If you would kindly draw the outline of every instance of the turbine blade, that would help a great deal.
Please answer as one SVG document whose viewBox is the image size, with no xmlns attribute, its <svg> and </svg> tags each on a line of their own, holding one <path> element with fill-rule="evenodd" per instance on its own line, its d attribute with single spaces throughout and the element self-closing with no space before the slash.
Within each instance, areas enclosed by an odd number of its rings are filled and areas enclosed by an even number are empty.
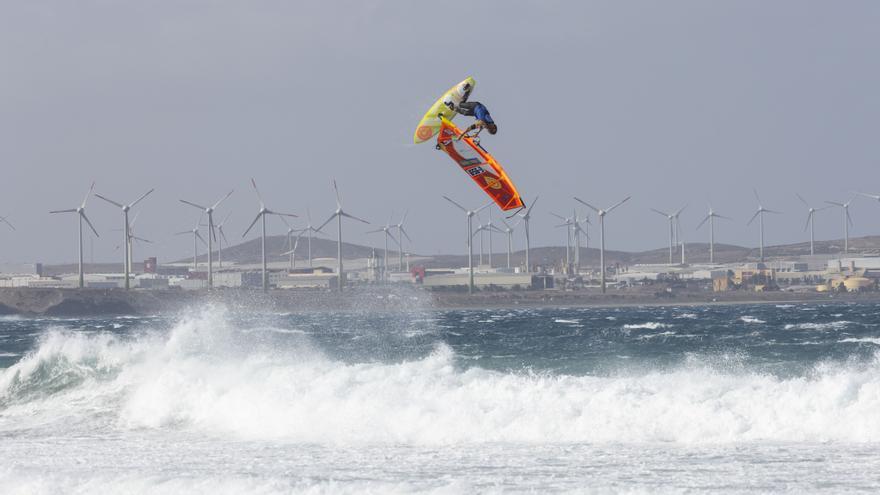
<svg viewBox="0 0 880 495">
<path fill-rule="evenodd" d="M 759 210 L 755 212 L 755 213 L 750 219 L 747 223 L 747 225 L 750 225 L 759 214 L 763 211 L 765 210 Z"/>
<path fill-rule="evenodd" d="M 408 241 L 413 242 L 412 240 L 405 229 L 402 227 L 400 227 L 400 231 L 403 235 Z"/>
<path fill-rule="evenodd" d="M 341 212 L 340 214 L 345 217 L 361 222 L 365 224 L 369 224 L 369 222 L 367 221 L 352 215 L 345 212 Z"/>
<path fill-rule="evenodd" d="M 718 214 L 714 214 L 715 217 L 728 220 L 733 220 L 731 217 L 725 216 Z"/>
<path fill-rule="evenodd" d="M 708 215 L 697 225 L 696 230 L 698 230 L 710 219 L 711 215 Z"/>
<path fill-rule="evenodd" d="M 806 231 L 809 226 L 811 218 L 813 217 L 814 211 L 810 211 L 808 214 L 803 230 Z"/>
<path fill-rule="evenodd" d="M 341 209 L 341 196 L 339 192 L 337 184 L 335 179 L 331 179 L 332 185 L 335 195 L 338 210 L 339 209 Z"/>
<path fill-rule="evenodd" d="M 218 231 L 219 231 L 223 241 L 227 243 L 228 246 L 229 242 L 222 228 L 223 227 L 218 227 Z"/>
<path fill-rule="evenodd" d="M 224 225 L 231 215 L 232 211 L 228 212 L 221 222 L 217 225 L 217 228 L 221 230 L 222 233 L 222 226 Z"/>
<path fill-rule="evenodd" d="M 801 197 L 802 196 L 797 193 L 795 193 L 796 197 L 806 206 L 809 208 L 810 208 L 810 206 L 805 199 Z"/>
<path fill-rule="evenodd" d="M 488 203 L 476 210 L 475 211 L 474 213 L 478 213 L 483 210 L 489 207 L 494 204 L 494 201 L 491 201 Z M 491 215 L 491 209 L 490 211 L 490 217 Z"/>
<path fill-rule="evenodd" d="M 0 217 L 0 221 L 1 221 L 9 226 L 12 230 L 16 230 L 14 226 L 10 223 L 6 217 Z"/>
<path fill-rule="evenodd" d="M 265 208 L 265 205 L 260 193 L 258 189 L 254 178 L 253 177 L 251 178 L 252 186 L 257 196 L 260 203 L 260 207 L 261 209 Z"/>
<path fill-rule="evenodd" d="M 259 220 L 263 213 L 261 212 L 256 215 L 256 216 L 252 222 L 248 227 L 244 233 L 243 232 L 242 238 L 244 238 L 257 222 Z"/>
<path fill-rule="evenodd" d="M 650 210 L 659 214 L 667 218 L 671 216 L 669 214 L 659 210 L 652 208 L 650 208 Z"/>
<path fill-rule="evenodd" d="M 148 191 L 141 196 L 129 205 L 129 207 L 133 207 L 134 206 L 153 192 L 155 189 L 153 188 Z"/>
<path fill-rule="evenodd" d="M 80 214 L 89 226 L 95 235 L 96 237 L 100 237 L 95 228 L 87 216 L 84 211 L 80 211 Z"/>
<path fill-rule="evenodd" d="M 757 200 L 759 205 L 762 203 L 760 198 L 756 189 L 753 188 L 753 192 L 756 199 Z"/>
<path fill-rule="evenodd" d="M 880 195 L 870 194 L 862 192 L 857 192 L 859 195 L 873 199 L 880 201 Z"/>
<path fill-rule="evenodd" d="M 229 197 L 230 197 L 234 190 L 230 190 L 225 196 L 212 205 L 211 209 L 216 209 L 219 205 Z"/>
<path fill-rule="evenodd" d="M 384 232 L 384 229 L 380 228 L 381 229 L 376 229 L 368 231 L 365 232 L 365 234 L 375 233 Z"/>
<path fill-rule="evenodd" d="M 773 210 L 767 209 L 762 210 L 768 213 L 777 214 L 782 214 L 782 212 L 780 211 Z"/>
<path fill-rule="evenodd" d="M 844 204 L 838 202 L 830 201 L 824 201 L 828 204 L 841 207 L 844 207 Z"/>
<path fill-rule="evenodd" d="M 849 212 L 848 207 L 846 210 L 846 214 L 847 220 L 850 226 L 854 226 L 853 221 Z"/>
<path fill-rule="evenodd" d="M 124 207 L 125 206 L 121 204 L 108 198 L 97 193 L 93 194 L 99 198 L 120 208 Z"/>
<path fill-rule="evenodd" d="M 627 201 L 632 197 L 630 195 L 612 206 L 606 210 L 606 214 L 610 212 L 621 205 Z"/>
<path fill-rule="evenodd" d="M 207 247 L 207 243 L 197 230 L 192 232 L 194 233 L 194 234 L 197 239 L 201 241 L 203 245 Z"/>
<path fill-rule="evenodd" d="M 547 212 L 551 215 L 563 221 L 566 221 L 569 220 L 560 215 L 553 212 Z"/>
<path fill-rule="evenodd" d="M 446 196 L 443 196 L 444 200 L 445 199 L 457 207 L 461 210 L 466 213 L 469 211 L 466 209 L 458 203 Z"/>
<path fill-rule="evenodd" d="M 594 212 L 599 213 L 600 210 L 597 208 L 576 197 L 574 197 L 575 200 L 586 206 L 594 211 Z"/>
<path fill-rule="evenodd" d="M 180 199 L 179 201 L 183 203 L 194 207 L 204 211 L 204 210 L 208 209 L 205 207 L 186 200 Z"/>
<path fill-rule="evenodd" d="M 93 192 L 95 186 L 95 182 L 93 181 L 81 204 L 81 208 L 85 208 L 87 201 L 89 197 Z"/>
<path fill-rule="evenodd" d="M 55 210 L 48 212 L 51 213 L 60 213 L 77 212 L 77 209 L 65 209 L 63 210 Z"/>
<path fill-rule="evenodd" d="M 143 238 L 135 236 L 132 236 L 132 239 L 143 242 L 149 243 L 153 243 L 153 241 Z"/>
<path fill-rule="evenodd" d="M 402 226 L 405 222 L 408 216 L 409 210 L 407 209 L 404 214 L 401 220 L 398 224 L 398 226 Z"/>
<path fill-rule="evenodd" d="M 338 214 L 334 213 L 323 223 L 316 229 L 315 230 L 315 231 L 319 231 L 337 216 L 337 215 Z"/>
<path fill-rule="evenodd" d="M 192 230 L 189 230 L 185 231 L 176 232 L 172 235 L 177 235 L 192 234 L 193 232 Z"/>
<path fill-rule="evenodd" d="M 676 218 L 689 206 L 686 204 L 677 211 L 676 212 L 673 216 L 675 216 Z"/>
</svg>

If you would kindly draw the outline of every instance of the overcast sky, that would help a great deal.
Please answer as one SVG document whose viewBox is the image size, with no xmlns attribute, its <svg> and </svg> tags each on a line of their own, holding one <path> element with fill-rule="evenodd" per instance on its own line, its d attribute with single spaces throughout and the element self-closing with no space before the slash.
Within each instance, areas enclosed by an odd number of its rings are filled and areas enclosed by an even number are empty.
<svg viewBox="0 0 880 495">
<path fill-rule="evenodd" d="M 603 207 L 631 194 L 634 198 L 608 217 L 607 244 L 612 249 L 639 250 L 665 246 L 666 224 L 648 208 L 671 209 L 690 204 L 682 218 L 686 240 L 705 241 L 709 232 L 694 230 L 711 201 L 716 210 L 736 220 L 717 224 L 717 241 L 756 246 L 757 231 L 744 225 L 756 206 L 751 190 L 757 186 L 767 207 L 786 213 L 767 219 L 767 243 L 804 241 L 805 208 L 796 200 L 795 191 L 814 202 L 848 199 L 854 189 L 880 193 L 878 130 L 880 123 L 880 1 L 484 1 L 449 3 L 401 1 L 301 2 L 279 1 L 0 1 L 0 215 L 8 215 L 18 231 L 0 228 L 0 261 L 72 261 L 75 257 L 75 215 L 48 215 L 48 210 L 76 207 L 93 179 L 99 193 L 127 202 L 154 186 L 158 190 L 144 202 L 136 233 L 157 242 L 155 249 L 139 249 L 138 260 L 150 253 L 165 261 L 188 256 L 191 239 L 170 234 L 193 226 L 199 212 L 176 201 L 180 198 L 209 203 L 236 189 L 217 215 L 233 210 L 228 232 L 239 238 L 259 207 L 248 178 L 255 177 L 270 208 L 304 214 L 307 206 L 318 223 L 335 208 L 329 178 L 337 177 L 347 210 L 379 224 L 408 208 L 415 253 L 464 252 L 464 217 L 441 198 L 442 193 L 475 207 L 486 197 L 449 158 L 429 145 L 410 145 L 415 125 L 429 105 L 447 88 L 470 74 L 478 80 L 473 98 L 487 104 L 501 130 L 482 142 L 506 168 L 527 202 L 540 195 L 532 230 L 538 244 L 564 244 L 564 234 L 547 211 L 570 212 L 575 195 Z M 121 214 L 95 198 L 86 209 L 102 236 L 94 244 L 96 260 L 116 260 Z M 853 205 L 854 235 L 880 234 L 880 203 L 860 198 Z M 817 238 L 842 236 L 840 212 L 822 211 L 817 218 Z M 381 245 L 381 237 L 364 234 L 363 226 L 350 224 L 347 240 Z M 270 230 L 281 234 L 284 225 L 272 220 Z"/>
</svg>

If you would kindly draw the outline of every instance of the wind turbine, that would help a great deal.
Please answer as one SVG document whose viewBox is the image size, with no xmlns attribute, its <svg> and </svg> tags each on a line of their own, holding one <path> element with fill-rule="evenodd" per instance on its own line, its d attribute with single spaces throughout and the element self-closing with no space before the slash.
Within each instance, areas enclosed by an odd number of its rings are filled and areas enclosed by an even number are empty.
<svg viewBox="0 0 880 495">
<path fill-rule="evenodd" d="M 178 200 L 185 204 L 202 210 L 206 213 L 208 220 L 208 288 L 213 288 L 213 241 L 217 239 L 213 217 L 213 213 L 216 208 L 234 192 L 231 189 L 227 194 L 212 205 L 207 207 L 182 199 Z"/>
<path fill-rule="evenodd" d="M 320 231 L 326 225 L 335 218 L 337 219 L 337 262 L 338 290 L 343 292 L 343 284 L 344 280 L 343 269 L 342 248 L 343 244 L 342 227 L 342 218 L 346 217 L 366 224 L 370 224 L 365 220 L 361 219 L 345 212 L 342 207 L 341 199 L 335 179 L 331 181 L 335 193 L 337 208 L 333 214 L 322 224 L 315 230 Z"/>
<path fill-rule="evenodd" d="M 83 241 L 82 222 L 85 221 L 96 237 L 100 236 L 86 215 L 85 211 L 86 203 L 93 191 L 95 183 L 93 182 L 79 207 L 70 209 L 49 211 L 53 214 L 58 213 L 77 213 L 79 225 L 78 232 L 78 253 L 79 263 L 78 284 L 79 288 L 84 288 L 83 254 Z"/>
<path fill-rule="evenodd" d="M 254 179 L 252 177 L 251 182 L 260 204 L 260 209 L 252 222 L 243 234 L 242 238 L 246 236 L 253 226 L 259 221 L 261 221 L 261 246 L 262 268 L 262 291 L 268 291 L 268 276 L 266 252 L 266 215 L 275 215 L 281 217 L 297 217 L 293 214 L 276 212 L 267 208 L 259 192 Z"/>
<path fill-rule="evenodd" d="M 667 218 L 669 225 L 669 263 L 670 265 L 674 264 L 674 248 L 677 244 L 677 236 L 680 225 L 679 216 L 686 207 L 686 205 L 672 214 L 653 208 L 650 210 Z"/>
<path fill-rule="evenodd" d="M 530 231 L 529 227 L 532 210 L 533 210 L 540 196 L 536 196 L 534 200 L 524 213 L 519 213 L 519 215 L 522 219 L 526 244 L 525 258 L 526 270 L 527 273 L 531 273 L 530 256 Z"/>
<path fill-rule="evenodd" d="M 501 219 L 504 226 L 503 232 L 507 237 L 507 268 L 510 269 L 511 267 L 512 245 L 512 239 L 513 233 L 515 229 L 516 223 L 513 227 L 503 219 Z"/>
<path fill-rule="evenodd" d="M 398 271 L 402 270 L 403 262 L 403 251 L 404 253 L 403 241 L 404 237 L 411 242 L 412 241 L 405 229 L 404 224 L 407 218 L 408 214 L 408 209 L 404 214 L 399 223 L 398 223 L 393 226 L 397 228 L 397 235 L 399 248 L 398 257 Z"/>
<path fill-rule="evenodd" d="M 708 213 L 706 217 L 699 223 L 696 229 L 699 230 L 708 220 L 710 229 L 710 236 L 709 251 L 710 263 L 714 263 L 714 240 L 715 236 L 714 227 L 714 218 L 720 218 L 730 220 L 731 218 L 715 213 L 710 203 Z"/>
<path fill-rule="evenodd" d="M 129 210 L 155 190 L 151 189 L 131 203 L 127 204 L 123 204 L 96 193 L 95 196 L 121 209 L 123 214 L 124 228 L 123 227 L 124 237 L 124 258 L 123 262 L 124 266 L 124 287 L 126 290 L 130 289 L 130 275 L 131 261 L 129 257 L 131 253 L 129 247 L 131 241 L 130 236 Z"/>
<path fill-rule="evenodd" d="M 444 195 L 443 198 L 445 199 L 461 210 L 466 214 L 467 220 L 468 238 L 467 236 L 468 258 L 469 280 L 468 289 L 469 293 L 472 293 L 474 289 L 474 278 L 473 255 L 473 238 L 472 217 L 484 209 L 490 206 L 494 202 L 490 202 L 476 210 L 469 210 L 465 208 L 458 203 Z"/>
<path fill-rule="evenodd" d="M 830 201 L 825 201 L 830 205 L 841 207 L 843 212 L 844 236 L 844 254 L 848 253 L 848 248 L 849 228 L 853 223 L 849 211 L 849 207 L 853 199 L 851 199 L 845 203 L 842 203 Z"/>
<path fill-rule="evenodd" d="M 308 208 L 306 208 L 307 218 L 307 223 L 306 227 L 301 230 L 296 239 L 296 241 L 304 234 L 306 234 L 308 243 L 307 241 L 308 250 L 307 248 L 309 267 L 312 268 L 313 266 L 312 253 L 312 239 L 313 235 L 319 233 L 323 234 L 324 232 L 319 229 L 314 228 L 311 221 L 310 212 Z M 297 249 L 294 246 L 293 250 Z"/>
<path fill-rule="evenodd" d="M 366 232 L 367 233 L 383 233 L 384 243 L 383 266 L 381 273 L 383 282 L 387 279 L 388 263 L 388 241 L 389 237 L 397 244 L 400 250 L 400 244 L 390 231 L 395 226 L 391 224 L 391 218 L 389 221 L 384 227 Z"/>
<path fill-rule="evenodd" d="M 200 235 L 199 230 L 201 219 L 201 215 L 200 215 L 193 229 L 184 231 L 177 232 L 173 235 L 182 235 L 193 234 L 193 244 L 194 248 L 193 261 L 193 272 L 197 272 L 198 245 L 198 241 L 200 241 L 207 246 L 207 244 L 202 236 Z"/>
<path fill-rule="evenodd" d="M 810 254 L 813 255 L 814 253 L 814 217 L 816 212 L 832 207 L 830 205 L 820 208 L 815 208 L 810 205 L 806 200 L 797 193 L 794 193 L 797 197 L 808 209 L 808 214 L 806 222 L 804 228 L 805 232 L 809 226 L 810 234 Z"/>
<path fill-rule="evenodd" d="M 581 219 L 576 209 L 573 212 L 573 220 L 574 242 L 575 243 L 574 250 L 575 254 L 574 258 L 575 268 L 575 274 L 579 274 L 580 265 L 581 237 L 582 233 L 587 243 L 587 247 L 589 247 L 589 235 L 587 229 L 581 226 L 591 224 L 589 217 L 589 215 Z"/>
<path fill-rule="evenodd" d="M 231 215 L 232 212 L 230 210 L 224 218 L 216 227 L 216 229 L 220 235 L 218 238 L 218 248 L 217 259 L 219 267 L 222 269 L 222 257 L 223 243 L 225 242 L 228 248 L 229 243 L 224 231 L 223 228 L 226 223 Z"/>
<path fill-rule="evenodd" d="M 283 255 L 289 255 L 289 269 L 292 270 L 295 268 L 295 253 L 300 236 L 306 229 L 294 229 L 284 217 L 280 217 L 287 227 L 286 238 L 286 248 L 289 250 L 280 254 Z M 295 240 L 291 237 L 295 233 L 297 233 Z"/>
<path fill-rule="evenodd" d="M 553 212 L 548 212 L 553 216 L 561 220 L 563 223 L 555 226 L 556 228 L 565 227 L 566 229 L 566 253 L 565 260 L 566 258 L 565 272 L 568 273 L 570 272 L 571 264 L 571 258 L 570 254 L 571 250 L 571 232 L 573 223 L 572 218 L 562 216 Z"/>
<path fill-rule="evenodd" d="M 134 241 L 136 241 L 153 244 L 153 241 L 141 237 L 135 236 L 134 231 L 135 225 L 139 217 L 140 211 L 129 221 L 129 230 L 125 247 L 128 252 L 128 258 L 127 260 L 129 273 L 133 273 L 133 249 Z M 115 231 L 123 231 L 123 229 L 112 229 Z M 116 249 L 119 249 L 118 245 Z"/>
<path fill-rule="evenodd" d="M 760 257 L 760 261 L 764 263 L 764 213 L 782 214 L 780 212 L 764 208 L 760 198 L 756 190 L 752 190 L 758 203 L 758 209 L 747 223 L 749 226 L 755 218 L 759 217 L 760 237 L 760 246 L 759 251 Z"/>
<path fill-rule="evenodd" d="M 629 200 L 632 196 L 629 196 L 606 209 L 600 209 L 595 207 L 576 197 L 574 199 L 593 210 L 599 218 L 600 230 L 600 253 L 601 285 L 602 294 L 606 292 L 606 271 L 604 251 L 605 251 L 605 236 L 604 219 L 606 215 L 622 204 Z"/>
</svg>

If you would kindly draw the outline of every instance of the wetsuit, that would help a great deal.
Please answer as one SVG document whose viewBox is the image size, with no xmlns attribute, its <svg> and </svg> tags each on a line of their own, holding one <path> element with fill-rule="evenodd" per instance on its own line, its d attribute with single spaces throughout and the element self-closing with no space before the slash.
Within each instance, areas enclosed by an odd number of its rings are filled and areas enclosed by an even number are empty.
<svg viewBox="0 0 880 495">
<path fill-rule="evenodd" d="M 477 120 L 481 121 L 487 124 L 495 124 L 487 108 L 481 102 L 475 102 L 463 101 L 456 108 L 457 112 L 466 116 L 473 116 Z"/>
</svg>

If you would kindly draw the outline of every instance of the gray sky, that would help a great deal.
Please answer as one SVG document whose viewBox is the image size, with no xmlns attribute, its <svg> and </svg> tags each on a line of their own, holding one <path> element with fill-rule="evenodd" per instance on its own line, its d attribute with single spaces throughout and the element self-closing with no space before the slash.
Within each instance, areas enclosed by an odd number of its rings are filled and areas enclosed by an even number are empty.
<svg viewBox="0 0 880 495">
<path fill-rule="evenodd" d="M 157 247 L 136 255 L 156 254 L 163 260 L 185 257 L 191 252 L 191 239 L 169 235 L 191 227 L 199 212 L 177 202 L 178 197 L 206 203 L 237 190 L 219 214 L 233 208 L 229 231 L 239 238 L 258 207 L 247 180 L 254 175 L 270 208 L 304 214 L 307 205 L 318 223 L 334 209 L 329 177 L 338 178 L 347 210 L 380 224 L 408 207 L 416 253 L 463 252 L 463 218 L 440 198 L 443 193 L 471 206 L 485 202 L 484 195 L 449 158 L 427 145 L 409 145 L 418 118 L 445 89 L 470 74 L 478 80 L 474 98 L 488 105 L 501 130 L 483 143 L 505 167 L 527 201 L 541 194 L 532 229 L 539 244 L 561 244 L 565 238 L 546 211 L 568 212 L 574 207 L 573 195 L 606 206 L 631 193 L 634 199 L 608 217 L 608 247 L 636 251 L 665 245 L 666 225 L 650 208 L 671 209 L 690 203 L 682 219 L 687 240 L 705 241 L 707 231 L 693 231 L 711 201 L 716 210 L 737 220 L 718 224 L 718 241 L 755 246 L 758 233 L 744 224 L 756 206 L 750 190 L 757 185 L 766 206 L 786 213 L 768 220 L 767 243 L 803 241 L 806 210 L 794 197 L 796 191 L 815 203 L 848 198 L 854 188 L 880 193 L 877 134 L 880 117 L 880 3 L 873 1 L 583 1 L 477 1 L 444 8 L 436 2 L 39 1 L 0 1 L 0 214 L 10 216 L 18 232 L 0 231 L 0 260 L 57 262 L 75 259 L 75 216 L 48 215 L 47 210 L 77 206 L 92 179 L 98 192 L 128 202 L 152 186 L 158 189 L 145 203 L 136 234 L 158 241 Z M 87 210 L 102 235 L 95 243 L 96 260 L 116 260 L 120 214 L 103 202 L 92 199 Z M 880 203 L 857 199 L 852 210 L 855 235 L 880 233 Z M 838 211 L 822 211 L 816 221 L 818 238 L 841 237 L 842 225 Z M 353 224 L 348 229 L 348 240 L 379 245 L 382 239 Z"/>
</svg>

